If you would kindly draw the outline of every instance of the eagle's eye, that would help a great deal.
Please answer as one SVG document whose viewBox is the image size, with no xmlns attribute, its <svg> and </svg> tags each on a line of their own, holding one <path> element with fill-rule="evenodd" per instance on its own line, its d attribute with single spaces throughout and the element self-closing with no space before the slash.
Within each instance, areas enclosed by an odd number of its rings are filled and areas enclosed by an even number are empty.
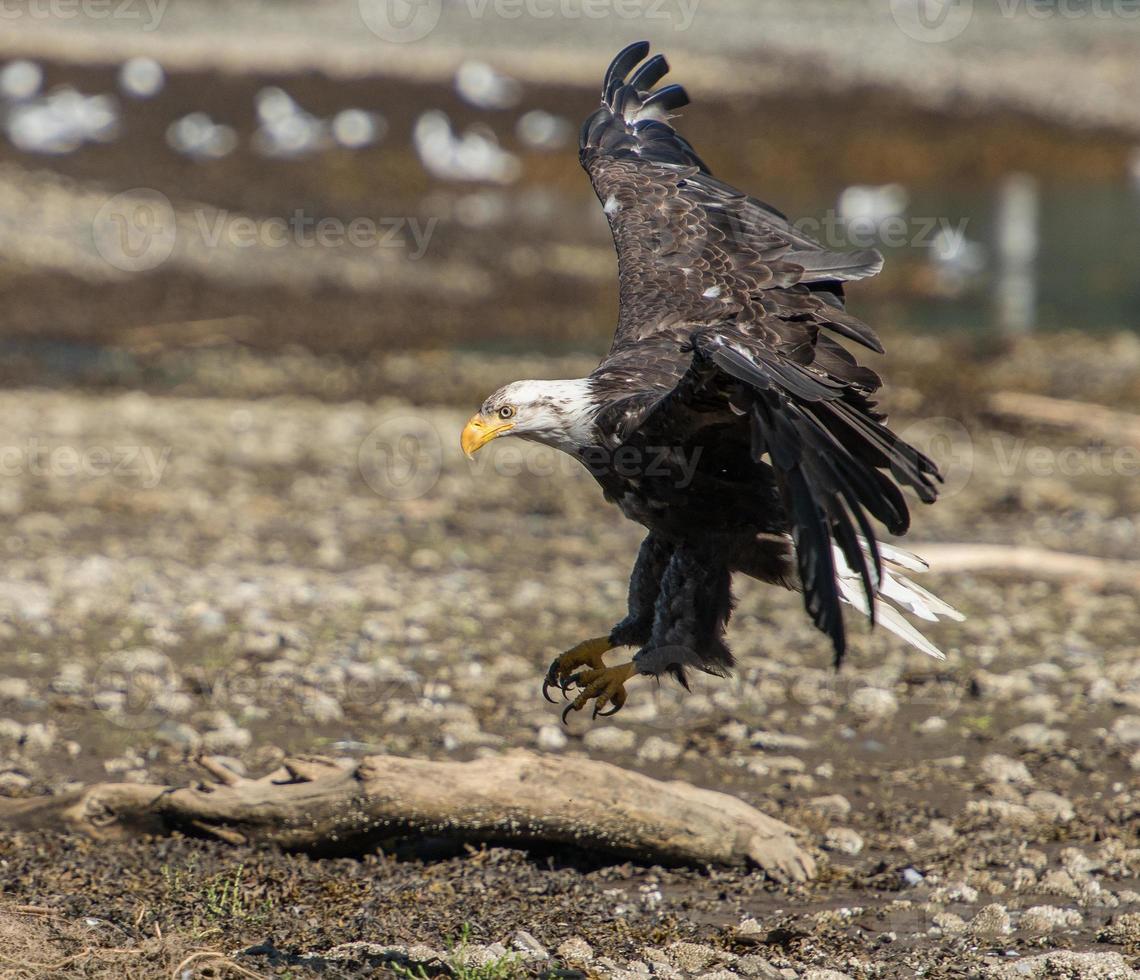
<svg viewBox="0 0 1140 980">
<path fill-rule="evenodd" d="M 514 407 L 509 405 L 505 405 L 498 410 L 498 414 L 500 418 L 506 420 L 510 419 L 515 416 L 516 411 Z"/>
</svg>

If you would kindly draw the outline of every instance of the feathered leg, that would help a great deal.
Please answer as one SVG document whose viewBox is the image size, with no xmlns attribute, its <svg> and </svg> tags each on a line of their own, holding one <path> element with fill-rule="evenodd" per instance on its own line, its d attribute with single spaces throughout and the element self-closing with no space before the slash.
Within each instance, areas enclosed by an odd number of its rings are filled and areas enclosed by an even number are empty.
<svg viewBox="0 0 1140 980">
<path fill-rule="evenodd" d="M 558 686 L 564 694 L 575 685 L 583 690 L 564 712 L 564 720 L 570 710 L 579 710 L 590 700 L 596 700 L 594 714 L 610 714 L 619 709 L 625 700 L 623 684 L 634 671 L 627 664 L 608 669 L 602 658 L 605 653 L 616 646 L 640 646 L 648 642 L 653 630 L 656 604 L 663 577 L 673 552 L 673 545 L 651 532 L 643 541 L 630 579 L 627 616 L 613 627 L 609 635 L 585 641 L 555 659 L 550 666 L 543 684 L 543 695 L 550 701 L 550 686 Z M 608 712 L 599 711 L 608 701 L 614 707 Z"/>
<path fill-rule="evenodd" d="M 627 616 L 613 627 L 609 636 L 611 646 L 643 646 L 650 638 L 654 623 L 656 605 L 661 588 L 662 580 L 674 551 L 674 546 L 651 532 L 643 541 L 630 579 Z"/>
<path fill-rule="evenodd" d="M 733 606 L 730 569 L 719 557 L 688 545 L 676 547 L 663 577 L 655 606 L 654 624 L 649 642 L 635 655 L 633 662 L 638 673 L 657 676 L 668 671 L 687 688 L 685 669 L 692 666 L 709 673 L 725 676 L 735 661 L 723 638 Z"/>
<path fill-rule="evenodd" d="M 722 560 L 706 551 L 680 544 L 673 551 L 666 566 L 654 604 L 652 628 L 648 639 L 631 661 L 621 665 L 584 670 L 571 678 L 582 690 L 563 713 L 563 718 L 594 700 L 594 717 L 617 712 L 626 702 L 625 684 L 635 673 L 656 676 L 668 672 L 686 687 L 686 667 L 694 667 L 713 674 L 724 675 L 733 664 L 733 658 L 723 639 L 733 602 L 731 594 L 731 572 Z"/>
</svg>

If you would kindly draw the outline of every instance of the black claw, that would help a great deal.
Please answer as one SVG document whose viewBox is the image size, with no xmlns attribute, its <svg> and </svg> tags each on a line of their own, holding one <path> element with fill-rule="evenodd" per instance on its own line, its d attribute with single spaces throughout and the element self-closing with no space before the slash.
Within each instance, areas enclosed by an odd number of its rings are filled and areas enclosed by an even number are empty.
<svg viewBox="0 0 1140 980">
<path fill-rule="evenodd" d="M 594 717 L 606 717 L 614 715 L 620 710 L 623 705 L 615 704 L 608 710 L 604 711 L 600 711 L 595 707 Z"/>
<path fill-rule="evenodd" d="M 543 681 L 542 688 L 542 692 L 544 697 L 549 703 L 556 704 L 556 700 L 550 696 L 549 692 L 550 680 L 548 678 Z"/>
<path fill-rule="evenodd" d="M 572 702 L 566 706 L 562 712 L 561 719 L 563 724 L 567 724 L 568 715 L 573 710 L 577 710 L 575 706 L 575 702 Z"/>
</svg>

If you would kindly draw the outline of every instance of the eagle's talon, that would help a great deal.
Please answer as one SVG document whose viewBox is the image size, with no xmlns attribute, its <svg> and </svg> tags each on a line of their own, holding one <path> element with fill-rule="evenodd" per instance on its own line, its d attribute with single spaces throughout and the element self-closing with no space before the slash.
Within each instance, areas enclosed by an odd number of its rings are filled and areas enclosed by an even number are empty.
<svg viewBox="0 0 1140 980">
<path fill-rule="evenodd" d="M 605 669 L 603 655 L 613 647 L 607 637 L 598 637 L 580 643 L 553 660 L 548 669 L 543 684 L 543 696 L 552 703 L 558 703 L 549 695 L 549 687 L 559 686 L 564 699 L 569 699 L 569 690 L 576 685 L 580 686 L 579 679 L 583 674 Z M 584 672 L 581 668 L 591 668 Z"/>
<path fill-rule="evenodd" d="M 630 662 L 622 665 L 580 672 L 573 677 L 582 691 L 562 712 L 562 720 L 565 724 L 570 712 L 582 710 L 591 699 L 595 701 L 592 718 L 605 717 L 615 714 L 626 704 L 627 696 L 624 685 L 636 671 L 634 664 Z M 609 705 L 608 710 L 601 710 Z"/>
</svg>

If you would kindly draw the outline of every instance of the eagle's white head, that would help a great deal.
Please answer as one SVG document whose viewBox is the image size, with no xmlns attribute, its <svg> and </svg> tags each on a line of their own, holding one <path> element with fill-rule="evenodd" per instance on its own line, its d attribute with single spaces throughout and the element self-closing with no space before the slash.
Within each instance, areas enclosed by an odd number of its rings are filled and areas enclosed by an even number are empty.
<svg viewBox="0 0 1140 980">
<path fill-rule="evenodd" d="M 593 431 L 593 423 L 599 407 L 591 395 L 589 378 L 564 380 L 522 380 L 506 385 L 487 398 L 481 408 L 467 423 L 461 435 L 461 448 L 470 457 L 490 440 L 505 435 L 517 436 L 573 453 L 596 443 Z"/>
</svg>

